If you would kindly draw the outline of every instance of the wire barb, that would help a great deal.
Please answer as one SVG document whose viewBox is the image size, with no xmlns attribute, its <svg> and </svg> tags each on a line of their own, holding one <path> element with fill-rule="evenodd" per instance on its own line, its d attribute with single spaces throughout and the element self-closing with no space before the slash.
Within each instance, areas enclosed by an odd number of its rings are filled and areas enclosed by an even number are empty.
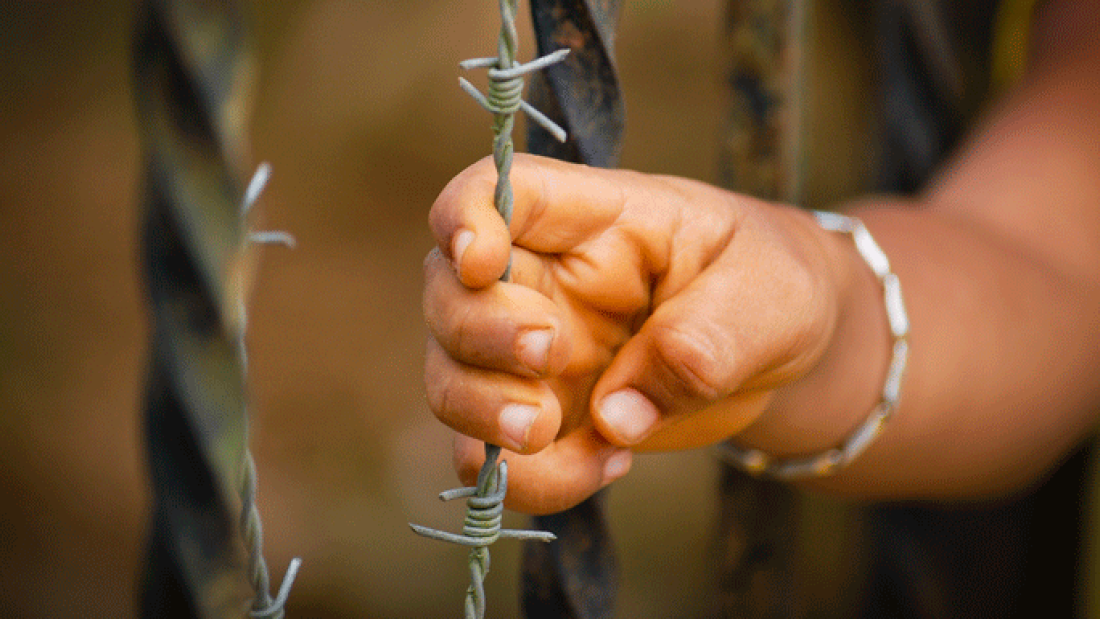
<svg viewBox="0 0 1100 619">
<path fill-rule="evenodd" d="M 144 0 L 138 4 L 133 53 L 135 102 L 144 150 L 146 186 L 143 252 L 147 287 L 154 323 L 145 430 L 154 500 L 153 525 L 142 588 L 142 617 L 237 617 L 248 606 L 268 617 L 280 617 L 299 564 L 294 562 L 279 596 L 272 600 L 262 546 L 262 527 L 256 503 L 256 470 L 247 443 L 245 252 L 255 237 L 248 232 L 247 216 L 270 176 L 270 166 L 262 164 L 243 192 L 236 175 L 244 152 L 250 64 L 244 15 L 233 0 Z M 289 236 L 260 234 L 259 241 L 286 242 Z M 240 552 L 243 541 L 248 557 Z"/>
<path fill-rule="evenodd" d="M 296 238 L 286 231 L 252 231 L 247 228 L 247 218 L 256 202 L 262 194 L 271 176 L 271 167 L 269 163 L 263 161 L 258 167 L 247 187 L 240 208 L 240 214 L 242 221 L 242 229 L 246 230 L 246 242 L 250 244 L 273 245 L 280 245 L 292 249 L 296 247 Z"/>
<path fill-rule="evenodd" d="M 425 537 L 473 548 L 485 547 L 502 538 L 515 539 L 528 539 L 549 542 L 557 538 L 551 533 L 539 531 L 505 529 L 501 528 L 503 505 L 507 484 L 507 462 L 503 461 L 498 464 L 487 461 L 480 471 L 485 475 L 496 475 L 496 479 L 488 482 L 484 496 L 478 496 L 481 486 L 467 487 L 442 492 L 439 497 L 443 502 L 466 497 L 468 510 L 462 534 L 455 534 L 414 524 L 409 525 L 415 532 Z"/>
<path fill-rule="evenodd" d="M 255 619 L 283 619 L 285 615 L 285 605 L 302 561 L 298 558 L 292 558 L 275 599 L 270 595 L 270 575 L 263 552 L 263 537 L 261 517 L 256 503 L 257 477 L 255 462 L 250 449 L 246 447 L 241 486 L 241 517 L 240 526 L 248 551 L 248 567 L 249 577 L 255 594 L 249 616 Z M 242 252 L 251 244 L 280 244 L 290 248 L 295 247 L 295 238 L 288 233 L 281 231 L 253 232 L 247 225 L 247 217 L 262 193 L 271 175 L 271 166 L 266 162 L 259 165 L 245 192 L 240 209 L 242 221 Z M 242 377 L 246 382 L 248 373 L 246 335 L 248 323 L 246 309 L 245 291 L 241 289 L 239 301 L 241 324 L 238 352 L 241 361 Z"/>
<path fill-rule="evenodd" d="M 562 61 L 570 54 L 570 49 L 561 49 L 530 62 L 503 69 L 499 58 L 478 58 L 460 62 L 462 69 L 488 68 L 489 88 L 489 96 L 484 95 L 471 83 L 463 77 L 459 77 L 459 86 L 484 108 L 493 114 L 508 115 L 522 111 L 559 141 L 564 143 L 568 137 L 566 131 L 553 121 L 522 99 L 523 81 L 524 76 Z"/>
<path fill-rule="evenodd" d="M 497 462 L 501 448 L 497 446 L 486 444 L 486 461 L 480 470 L 477 485 L 442 492 L 439 497 L 443 501 L 467 498 L 467 510 L 461 535 L 409 523 L 412 530 L 421 536 L 470 548 L 469 565 L 471 583 L 467 590 L 465 609 L 465 619 L 480 619 L 484 617 L 485 609 L 484 581 L 489 571 L 490 561 L 488 546 L 503 538 L 551 542 L 557 538 L 550 532 L 502 529 L 503 504 L 507 486 L 507 461 Z"/>
<path fill-rule="evenodd" d="M 497 58 L 477 58 L 461 62 L 462 69 L 488 68 L 488 95 L 483 95 L 466 79 L 459 77 L 459 86 L 494 116 L 494 160 L 498 175 L 493 203 L 507 225 L 511 220 L 513 196 L 509 178 L 514 150 L 512 136 L 517 112 L 522 111 L 563 143 L 567 138 L 565 130 L 522 100 L 524 76 L 562 61 L 569 53 L 569 49 L 562 49 L 527 63 L 517 64 L 515 58 L 518 46 L 515 22 L 518 0 L 498 0 L 502 20 Z M 501 447 L 485 443 L 486 457 L 479 474 L 476 486 L 447 491 L 439 495 L 443 501 L 467 497 L 467 513 L 461 535 L 409 523 L 414 532 L 428 538 L 470 547 L 469 564 L 471 582 L 465 600 L 465 619 L 483 619 L 485 611 L 484 580 L 489 571 L 490 561 L 488 546 L 502 538 L 538 540 L 548 542 L 557 538 L 549 532 L 501 529 L 503 505 L 507 487 L 507 462 L 498 462 Z M 510 275 L 510 265 L 500 279 L 507 281 Z"/>
</svg>

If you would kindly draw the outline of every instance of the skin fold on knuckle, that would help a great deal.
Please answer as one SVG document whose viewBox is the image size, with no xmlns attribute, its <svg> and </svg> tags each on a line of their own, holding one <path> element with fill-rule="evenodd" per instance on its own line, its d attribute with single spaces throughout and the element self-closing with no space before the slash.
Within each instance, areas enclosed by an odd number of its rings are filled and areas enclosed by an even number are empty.
<svg viewBox="0 0 1100 619">
<path fill-rule="evenodd" d="M 812 268 L 800 262 L 785 270 L 785 275 L 779 278 L 779 307 L 784 308 L 777 313 L 778 333 L 772 353 L 774 373 L 782 376 L 786 380 L 809 371 L 825 351 L 836 320 L 836 310 L 826 282 Z"/>
<path fill-rule="evenodd" d="M 441 335 L 441 327 L 446 323 L 443 319 L 453 295 L 446 294 L 448 286 L 443 278 L 453 277 L 453 273 L 446 264 L 446 261 L 437 247 L 431 251 L 425 261 L 424 272 L 424 286 L 422 300 L 422 311 L 426 325 L 431 333 L 436 336 Z"/>
<path fill-rule="evenodd" d="M 474 323 L 480 317 L 473 304 L 468 302 L 464 303 L 453 304 L 446 309 L 447 314 L 441 325 L 444 347 L 453 355 L 463 361 L 476 364 L 479 360 L 477 353 L 477 336 L 478 330 Z"/>
<path fill-rule="evenodd" d="M 495 396 L 501 387 L 486 382 L 490 378 L 488 374 L 455 361 L 434 342 L 430 342 L 425 371 L 425 386 L 428 406 L 439 421 L 461 434 L 483 440 L 488 438 L 495 429 L 491 419 L 491 411 L 495 409 Z"/>
<path fill-rule="evenodd" d="M 712 402 L 728 394 L 728 360 L 722 359 L 718 348 L 704 333 L 685 325 L 666 324 L 656 326 L 652 334 L 652 350 L 655 362 L 666 371 L 674 383 L 667 386 L 670 396 L 675 397 L 680 395 L 705 402 Z"/>
<path fill-rule="evenodd" d="M 456 383 L 458 379 L 450 369 L 446 368 L 442 358 L 443 353 L 436 343 L 430 341 L 425 363 L 425 383 L 426 397 L 429 408 L 439 421 L 457 430 L 452 422 L 455 415 Z"/>
</svg>

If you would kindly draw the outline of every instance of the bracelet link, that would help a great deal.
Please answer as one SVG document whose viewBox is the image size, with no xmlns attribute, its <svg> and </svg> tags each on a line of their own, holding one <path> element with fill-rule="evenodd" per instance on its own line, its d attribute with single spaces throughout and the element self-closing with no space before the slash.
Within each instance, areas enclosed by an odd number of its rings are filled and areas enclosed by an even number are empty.
<svg viewBox="0 0 1100 619">
<path fill-rule="evenodd" d="M 899 279 L 891 270 L 889 259 L 859 218 L 830 212 L 815 211 L 814 215 L 823 229 L 848 235 L 852 238 L 857 251 L 875 275 L 883 289 L 883 301 L 892 338 L 891 357 L 879 402 L 864 421 L 843 442 L 840 446 L 812 456 L 786 459 L 774 459 L 758 449 L 744 449 L 727 440 L 717 446 L 717 455 L 728 463 L 754 476 L 766 476 L 786 481 L 832 475 L 859 457 L 881 434 L 899 404 L 902 382 L 906 370 L 909 353 L 908 339 L 910 326 Z"/>
</svg>

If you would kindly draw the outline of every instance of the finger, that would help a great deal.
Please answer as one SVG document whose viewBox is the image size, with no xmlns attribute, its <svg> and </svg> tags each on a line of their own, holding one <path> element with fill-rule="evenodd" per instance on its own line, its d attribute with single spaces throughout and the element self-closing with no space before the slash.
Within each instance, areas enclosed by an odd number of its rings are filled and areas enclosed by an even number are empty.
<svg viewBox="0 0 1100 619">
<path fill-rule="evenodd" d="M 628 472 L 631 465 L 632 455 L 629 450 L 614 447 L 601 438 L 592 428 L 577 429 L 556 441 L 543 451 L 533 455 L 518 455 L 505 452 L 502 458 L 508 462 L 508 489 L 504 504 L 507 508 L 530 514 L 558 513 L 574 506 Z M 473 485 L 484 460 L 484 447 L 482 442 L 460 435 L 455 439 L 455 468 L 464 484 Z"/>
<path fill-rule="evenodd" d="M 664 452 L 699 448 L 714 444 L 736 435 L 741 435 L 768 407 L 775 392 L 763 390 L 746 390 L 737 392 L 714 404 L 688 414 L 670 416 L 643 440 L 631 446 L 632 450 Z"/>
<path fill-rule="evenodd" d="M 510 176 L 514 199 L 511 233 L 516 245 L 539 253 L 560 253 L 570 250 L 612 224 L 624 207 L 624 183 L 610 172 L 533 156 L 516 155 Z M 429 220 L 432 231 L 444 255 L 454 263 L 463 285 L 476 288 L 485 286 L 502 276 L 508 261 L 511 238 L 492 202 L 497 179 L 491 160 L 485 159 L 466 169 L 451 181 L 433 204 Z"/>
<path fill-rule="evenodd" d="M 496 179 L 491 160 L 484 158 L 452 179 L 438 196 L 430 211 L 429 224 L 441 252 L 453 263 L 461 281 L 467 286 L 475 288 L 483 287 L 500 278 L 507 266 L 511 240 L 509 232 L 493 203 L 493 198 Z"/>
<path fill-rule="evenodd" d="M 487 370 L 463 364 L 450 358 L 433 338 L 429 338 L 425 363 L 426 389 L 429 406 L 438 419 L 460 433 L 500 445 L 519 453 L 531 453 L 545 448 L 554 438 L 561 424 L 561 407 L 553 391 L 545 382 Z"/>
<path fill-rule="evenodd" d="M 459 282 L 452 268 L 438 251 L 432 251 L 425 264 L 424 314 L 431 334 L 450 356 L 466 364 L 532 377 L 557 375 L 565 368 L 569 357 L 569 334 L 564 332 L 558 310 L 549 298 L 528 287 L 507 283 L 499 283 L 477 290 L 468 289 Z"/>
<path fill-rule="evenodd" d="M 808 370 L 824 348 L 836 314 L 820 279 L 804 262 L 781 244 L 749 229 L 692 282 L 660 305 L 619 352 L 595 387 L 592 400 L 595 425 L 608 440 L 618 445 L 634 445 L 685 413 L 699 411 L 725 399 L 738 390 L 768 389 Z M 760 406 L 730 409 L 729 417 L 713 427 L 724 427 L 730 435 L 754 420 L 747 413 L 759 414 Z"/>
</svg>

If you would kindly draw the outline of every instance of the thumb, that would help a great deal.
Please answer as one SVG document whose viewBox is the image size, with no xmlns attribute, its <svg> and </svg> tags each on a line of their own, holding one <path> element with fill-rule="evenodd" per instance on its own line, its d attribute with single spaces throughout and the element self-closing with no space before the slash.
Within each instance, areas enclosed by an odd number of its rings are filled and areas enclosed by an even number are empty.
<svg viewBox="0 0 1100 619">
<path fill-rule="evenodd" d="M 592 398 L 593 419 L 597 430 L 611 443 L 622 446 L 637 445 L 663 426 L 691 411 L 703 409 L 733 392 L 742 380 L 738 355 L 730 344 L 730 334 L 721 332 L 717 324 L 694 311 L 690 311 L 691 299 L 679 298 L 659 308 L 643 325 L 639 332 L 622 347 L 595 387 Z"/>
<path fill-rule="evenodd" d="M 761 400 L 740 396 L 773 388 L 803 373 L 823 330 L 821 306 L 807 278 L 796 275 L 795 268 L 765 269 L 747 268 L 739 256 L 724 256 L 678 293 L 661 303 L 631 339 L 621 348 L 595 386 L 590 403 L 595 427 L 611 444 L 634 447 L 659 430 L 724 400 L 723 405 L 692 417 L 707 418 L 704 426 L 686 424 L 683 429 L 707 427 L 709 433 L 725 432 L 723 436 L 694 437 L 700 443 L 723 439 L 743 429 L 762 411 Z"/>
</svg>

